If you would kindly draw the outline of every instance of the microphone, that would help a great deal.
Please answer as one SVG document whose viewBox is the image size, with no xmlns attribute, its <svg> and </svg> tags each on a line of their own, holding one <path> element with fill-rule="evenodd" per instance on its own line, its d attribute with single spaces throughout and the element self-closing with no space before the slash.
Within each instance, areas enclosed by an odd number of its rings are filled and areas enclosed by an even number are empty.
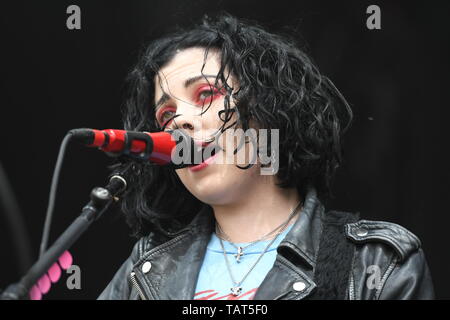
<svg viewBox="0 0 450 320">
<path fill-rule="evenodd" d="M 174 165 L 179 168 L 185 167 L 193 163 L 183 164 L 174 164 L 172 161 L 172 152 L 174 152 L 178 144 L 183 143 L 181 147 L 185 150 L 192 151 L 191 155 L 195 153 L 195 144 L 189 136 L 181 130 L 157 132 L 152 133 L 146 132 L 140 132 L 112 129 L 101 130 L 82 128 L 69 131 L 73 139 L 89 147 L 96 147 L 112 156 L 119 156 L 123 155 L 140 160 L 146 160 L 159 165 Z"/>
</svg>

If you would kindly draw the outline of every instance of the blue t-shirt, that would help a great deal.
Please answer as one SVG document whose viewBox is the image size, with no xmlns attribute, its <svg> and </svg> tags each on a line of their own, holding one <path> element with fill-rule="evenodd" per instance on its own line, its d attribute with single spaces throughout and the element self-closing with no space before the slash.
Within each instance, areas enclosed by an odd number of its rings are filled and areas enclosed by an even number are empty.
<svg viewBox="0 0 450 320">
<path fill-rule="evenodd" d="M 276 249 L 293 225 L 292 223 L 287 229 L 283 231 L 271 245 L 250 273 L 240 285 L 242 289 L 238 296 L 231 295 L 231 289 L 234 285 L 227 268 L 223 251 L 218 237 L 213 233 L 207 247 L 207 250 L 200 271 L 194 296 L 194 300 L 249 300 L 253 298 L 258 288 L 275 262 L 277 251 Z M 237 249 L 227 241 L 222 240 L 233 277 L 237 281 L 241 281 L 246 274 L 255 263 L 260 255 L 273 239 L 259 242 L 243 249 L 243 254 L 240 258 L 240 263 L 236 259 Z M 248 243 L 235 244 L 244 248 Z"/>
</svg>

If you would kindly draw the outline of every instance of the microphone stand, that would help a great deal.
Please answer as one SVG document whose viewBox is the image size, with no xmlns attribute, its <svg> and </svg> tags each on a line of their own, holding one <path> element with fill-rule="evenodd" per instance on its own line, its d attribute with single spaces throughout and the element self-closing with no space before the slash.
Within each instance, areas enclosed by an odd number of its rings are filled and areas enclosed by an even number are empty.
<svg viewBox="0 0 450 320">
<path fill-rule="evenodd" d="M 67 249 L 69 249 L 76 240 L 86 231 L 88 227 L 104 213 L 112 202 L 119 199 L 117 197 L 126 189 L 127 183 L 124 177 L 132 165 L 128 165 L 121 173 L 117 173 L 111 177 L 109 183 L 104 187 L 97 187 L 93 189 L 90 195 L 90 201 L 83 208 L 81 213 L 46 252 L 42 255 L 22 278 L 20 281 L 7 287 L 0 296 L 0 300 L 25 300 L 29 299 L 29 291 Z"/>
</svg>

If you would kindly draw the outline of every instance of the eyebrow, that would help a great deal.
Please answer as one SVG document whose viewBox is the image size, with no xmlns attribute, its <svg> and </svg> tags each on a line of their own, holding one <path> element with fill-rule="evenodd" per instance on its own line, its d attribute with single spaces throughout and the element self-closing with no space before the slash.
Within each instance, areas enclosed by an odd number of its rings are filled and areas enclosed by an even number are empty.
<svg viewBox="0 0 450 320">
<path fill-rule="evenodd" d="M 209 78 L 215 78 L 218 76 L 214 75 L 200 75 L 186 79 L 184 83 L 184 87 L 187 88 L 196 82 L 202 79 Z M 163 104 L 170 99 L 170 96 L 164 92 L 163 94 L 156 104 L 155 109 L 156 109 L 162 104 Z"/>
</svg>

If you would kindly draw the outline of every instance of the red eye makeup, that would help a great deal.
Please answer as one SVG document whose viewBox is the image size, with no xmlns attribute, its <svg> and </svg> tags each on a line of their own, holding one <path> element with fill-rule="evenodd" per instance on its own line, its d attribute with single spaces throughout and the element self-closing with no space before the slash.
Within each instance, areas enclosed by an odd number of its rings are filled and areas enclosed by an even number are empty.
<svg viewBox="0 0 450 320">
<path fill-rule="evenodd" d="M 225 94 L 218 89 L 210 85 L 202 85 L 195 91 L 194 100 L 198 105 L 203 105 L 208 104 L 220 96 Z"/>
</svg>

